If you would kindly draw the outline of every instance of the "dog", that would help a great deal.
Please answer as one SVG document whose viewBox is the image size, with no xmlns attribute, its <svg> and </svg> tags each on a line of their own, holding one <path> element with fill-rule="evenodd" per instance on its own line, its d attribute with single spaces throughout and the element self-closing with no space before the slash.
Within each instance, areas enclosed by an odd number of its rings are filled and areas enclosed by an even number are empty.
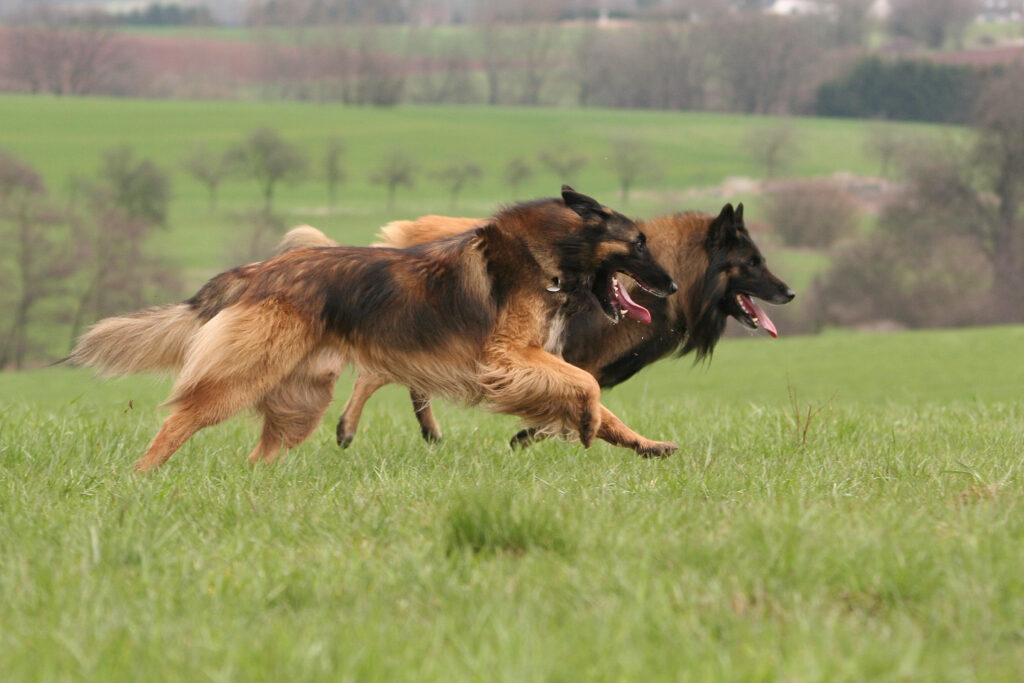
<svg viewBox="0 0 1024 683">
<path fill-rule="evenodd" d="M 633 221 L 564 185 L 561 198 L 527 202 L 505 209 L 473 229 L 426 244 L 401 248 L 324 246 L 288 250 L 265 261 L 236 268 L 214 277 L 189 300 L 99 321 L 79 341 L 67 360 L 115 374 L 164 369 L 180 370 L 166 404 L 174 408 L 134 469 L 142 473 L 159 467 L 197 431 L 253 406 L 264 418 L 261 439 L 249 456 L 250 462 L 269 461 L 308 438 L 325 414 L 339 370 L 351 362 L 367 375 L 408 386 L 420 396 L 440 395 L 469 404 L 484 402 L 493 410 L 518 416 L 538 431 L 575 432 L 585 447 L 596 437 L 652 456 L 672 453 L 676 444 L 649 440 L 628 428 L 600 403 L 600 387 L 592 376 L 551 353 L 573 313 L 593 305 L 609 313 L 615 309 L 612 288 L 618 271 L 627 270 L 657 296 L 668 296 L 678 287 L 647 251 L 645 237 Z"/>
<path fill-rule="evenodd" d="M 568 321 L 560 350 L 563 359 L 593 376 L 604 389 L 624 382 L 649 364 L 673 354 L 680 357 L 693 353 L 697 362 L 710 357 L 730 317 L 751 329 L 763 329 L 773 337 L 779 336 L 773 321 L 754 299 L 785 305 L 796 296 L 791 288 L 771 272 L 743 221 L 743 205 L 726 204 L 717 216 L 693 212 L 666 215 L 639 224 L 657 261 L 665 266 L 682 291 L 667 299 L 656 298 L 634 283 L 626 287 L 613 284 L 622 322 L 618 324 L 592 303 Z M 395 221 L 382 228 L 382 244 L 405 247 L 459 234 L 480 224 L 480 219 L 427 216 L 411 221 Z M 364 404 L 375 391 L 389 382 L 384 378 L 361 372 L 336 427 L 339 446 L 347 447 L 355 435 Z M 442 435 L 427 395 L 411 390 L 413 405 L 424 439 L 437 442 Z M 312 228 L 289 236 L 284 245 L 288 249 L 301 244 L 334 244 L 322 233 Z M 529 427 L 513 436 L 512 446 L 525 446 L 546 433 Z"/>
</svg>

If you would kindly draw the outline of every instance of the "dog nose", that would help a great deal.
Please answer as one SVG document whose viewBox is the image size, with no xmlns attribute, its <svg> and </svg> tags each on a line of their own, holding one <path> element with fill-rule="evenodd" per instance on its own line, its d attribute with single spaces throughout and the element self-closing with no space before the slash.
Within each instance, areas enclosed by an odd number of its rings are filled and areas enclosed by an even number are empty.
<svg viewBox="0 0 1024 683">
<path fill-rule="evenodd" d="M 787 288 L 785 294 L 786 300 L 787 302 L 792 301 L 795 297 L 795 293 L 791 288 Z"/>
<path fill-rule="evenodd" d="M 670 294 L 676 292 L 679 288 L 677 284 L 673 281 L 671 281 L 668 290 Z"/>
</svg>

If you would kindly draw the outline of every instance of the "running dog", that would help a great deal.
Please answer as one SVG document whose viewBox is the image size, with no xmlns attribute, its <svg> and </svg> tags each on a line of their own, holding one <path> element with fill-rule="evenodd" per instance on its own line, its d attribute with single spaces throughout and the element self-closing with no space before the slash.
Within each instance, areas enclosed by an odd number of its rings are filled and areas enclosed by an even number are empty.
<svg viewBox="0 0 1024 683">
<path fill-rule="evenodd" d="M 717 216 L 693 212 L 670 214 L 639 224 L 647 236 L 649 248 L 682 290 L 668 299 L 655 298 L 635 283 L 625 286 L 614 276 L 611 281 L 617 310 L 611 312 L 592 303 L 567 321 L 562 348 L 558 349 L 566 361 L 592 375 L 604 389 L 623 382 L 654 361 L 673 354 L 681 357 L 693 352 L 697 361 L 710 357 L 730 316 L 751 329 L 763 329 L 773 337 L 779 336 L 774 323 L 754 298 L 781 305 L 792 300 L 796 293 L 771 272 L 743 222 L 743 205 L 726 204 Z M 394 221 L 382 229 L 383 244 L 405 247 L 459 234 L 480 224 L 480 219 L 425 216 L 413 221 Z M 388 383 L 385 378 L 361 372 L 336 428 L 338 444 L 345 448 L 354 437 L 364 404 L 377 389 Z M 411 396 L 423 437 L 429 441 L 439 440 L 442 433 L 431 409 L 429 397 L 413 390 Z M 290 248 L 303 244 L 334 244 L 313 227 L 291 232 L 281 247 Z M 544 433 L 528 427 L 514 437 L 511 444 L 525 446 Z"/>
<path fill-rule="evenodd" d="M 67 360 L 115 374 L 165 369 L 180 370 L 167 403 L 174 408 L 135 468 L 140 473 L 159 467 L 199 429 L 216 424 L 251 406 L 264 416 L 261 439 L 249 456 L 250 462 L 275 460 L 281 451 L 302 443 L 322 420 L 340 370 L 351 362 L 365 375 L 405 385 L 421 396 L 440 395 L 469 404 L 484 402 L 494 411 L 520 416 L 528 426 L 543 432 L 575 432 L 585 447 L 596 437 L 653 456 L 674 452 L 676 444 L 649 440 L 628 428 L 600 403 L 600 388 L 593 376 L 555 355 L 572 314 L 593 306 L 617 316 L 616 273 L 626 272 L 655 296 L 666 296 L 678 288 L 647 250 L 645 237 L 632 220 L 563 185 L 562 198 L 532 201 L 507 208 L 473 229 L 426 244 L 400 248 L 327 246 L 297 249 L 217 275 L 187 301 L 102 320 L 84 334 Z"/>
</svg>

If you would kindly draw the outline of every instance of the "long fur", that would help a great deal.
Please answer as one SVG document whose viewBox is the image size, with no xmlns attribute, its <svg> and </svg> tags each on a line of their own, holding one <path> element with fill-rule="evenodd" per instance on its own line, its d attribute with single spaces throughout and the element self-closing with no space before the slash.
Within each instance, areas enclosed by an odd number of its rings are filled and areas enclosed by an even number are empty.
<svg viewBox="0 0 1024 683">
<path fill-rule="evenodd" d="M 653 319 L 649 325 L 626 317 L 616 325 L 610 324 L 593 303 L 588 302 L 583 311 L 568 319 L 560 350 L 564 359 L 595 377 L 602 388 L 614 387 L 654 361 L 671 355 L 682 356 L 692 353 L 698 362 L 710 357 L 735 309 L 734 297 L 741 289 L 748 294 L 782 303 L 793 297 L 789 288 L 769 271 L 743 223 L 742 210 L 726 205 L 718 216 L 692 212 L 670 214 L 640 223 L 651 252 L 679 286 L 679 293 L 666 299 L 656 298 L 634 285 L 630 286 L 631 297 L 650 311 Z M 479 224 L 481 219 L 428 216 L 412 221 L 395 221 L 382 228 L 382 244 L 409 246 L 451 237 Z M 352 441 L 364 401 L 380 386 L 375 379 L 359 376 L 353 397 L 338 423 L 338 439 L 343 445 Z M 413 393 L 413 401 L 429 407 L 415 411 L 425 436 L 441 437 L 427 397 Z M 514 442 L 524 443 L 533 438 L 535 431 L 519 434 Z M 310 233 L 308 238 L 319 242 L 328 238 Z"/>
<path fill-rule="evenodd" d="M 553 320 L 591 295 L 583 289 L 610 260 L 632 253 L 643 238 L 632 221 L 565 187 L 562 200 L 541 200 L 509 207 L 473 230 L 407 249 L 338 247 L 307 225 L 287 234 L 280 254 L 264 262 L 242 266 L 214 277 L 188 301 L 100 321 L 82 337 L 69 359 L 113 374 L 156 369 L 181 369 L 166 404 L 174 409 L 135 468 L 147 471 L 165 462 L 197 430 L 221 421 L 247 407 L 256 408 L 264 417 L 263 433 L 249 460 L 271 460 L 308 437 L 324 415 L 338 373 L 348 362 L 383 382 L 400 382 L 422 397 L 438 394 L 466 403 L 485 402 L 492 410 L 517 415 L 542 430 L 575 431 L 586 446 L 597 436 L 646 454 L 668 455 L 676 445 L 651 441 L 628 429 L 600 404 L 600 389 L 593 377 L 543 350 Z M 671 284 L 667 274 L 646 253 L 640 263 L 651 276 Z M 552 294 L 550 282 L 578 283 Z"/>
</svg>

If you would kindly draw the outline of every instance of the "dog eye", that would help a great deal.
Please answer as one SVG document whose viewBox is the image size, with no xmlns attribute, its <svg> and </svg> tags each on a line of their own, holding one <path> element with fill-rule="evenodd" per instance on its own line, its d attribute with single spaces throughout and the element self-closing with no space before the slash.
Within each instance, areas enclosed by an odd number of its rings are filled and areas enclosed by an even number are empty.
<svg viewBox="0 0 1024 683">
<path fill-rule="evenodd" d="M 759 258 L 755 257 L 751 257 L 747 262 L 747 267 L 755 268 L 759 266 L 761 262 Z"/>
<path fill-rule="evenodd" d="M 634 242 L 634 247 L 637 251 L 642 252 L 646 249 L 646 242 L 644 236 L 640 235 Z"/>
</svg>

